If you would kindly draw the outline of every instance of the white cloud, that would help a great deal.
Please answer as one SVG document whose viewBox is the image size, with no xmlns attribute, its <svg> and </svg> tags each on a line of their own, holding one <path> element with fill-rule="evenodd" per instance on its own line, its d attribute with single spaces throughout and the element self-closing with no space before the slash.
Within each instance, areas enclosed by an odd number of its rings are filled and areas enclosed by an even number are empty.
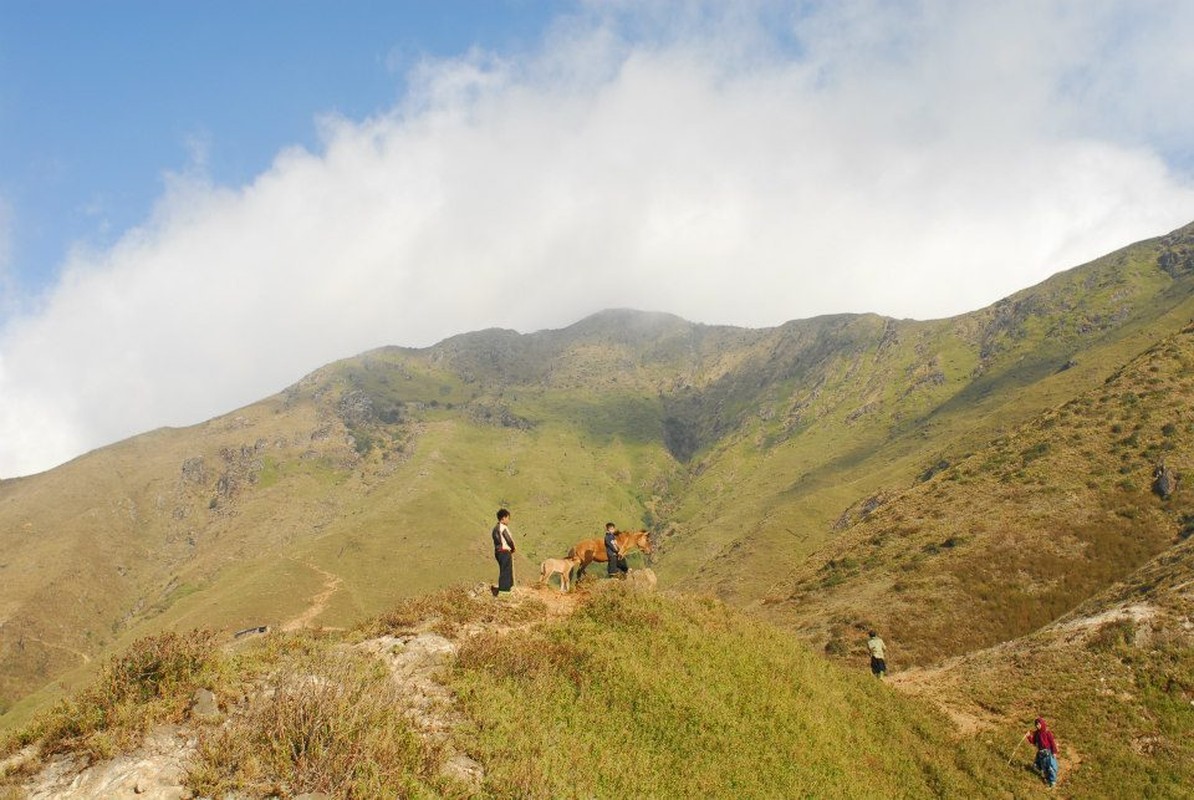
<svg viewBox="0 0 1194 800">
<path fill-rule="evenodd" d="M 694 321 L 764 326 L 822 313 L 861 311 L 926 318 L 969 311 L 1116 247 L 1194 219 L 1194 184 L 1164 161 L 1165 146 L 1194 132 L 1189 110 L 1163 114 L 1194 71 L 1183 41 L 1194 25 L 1180 4 L 1150 4 L 1138 38 L 1116 31 L 1125 3 L 858 3 L 821 5 L 799 18 L 777 3 L 757 6 L 770 25 L 784 18 L 792 29 L 776 38 L 752 15 L 710 21 L 709 6 L 664 37 L 631 6 L 597 6 L 591 17 L 561 21 L 539 53 L 421 63 L 408 77 L 412 90 L 394 112 L 367 120 L 324 119 L 322 151 L 288 150 L 249 186 L 230 188 L 207 184 L 199 168 L 172 178 L 154 216 L 108 251 L 76 254 L 38 314 L 11 320 L 0 334 L 0 476 L 46 468 L 91 447 L 160 425 L 193 423 L 270 394 L 327 361 L 385 344 L 424 345 L 457 333 L 493 326 L 530 330 L 563 326 L 601 308 L 619 306 L 671 311 Z M 1127 89 L 1126 75 L 1166 62 L 1176 74 Z M 1125 122 L 1118 103 L 1130 96 L 1133 120 Z"/>
</svg>

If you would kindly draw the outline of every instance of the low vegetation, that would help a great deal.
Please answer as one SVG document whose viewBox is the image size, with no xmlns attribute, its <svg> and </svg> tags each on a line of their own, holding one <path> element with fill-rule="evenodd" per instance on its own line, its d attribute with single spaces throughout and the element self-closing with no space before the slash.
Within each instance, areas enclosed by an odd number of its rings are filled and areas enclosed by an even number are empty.
<svg viewBox="0 0 1194 800">
<path fill-rule="evenodd" d="M 126 652 L 106 663 L 92 683 L 77 694 L 63 700 L 18 734 L 8 737 L 6 751 L 35 742 L 42 757 L 64 752 L 81 753 L 89 760 L 107 757 L 136 745 L 151 726 L 167 722 L 178 722 L 184 718 L 194 691 L 199 687 L 219 681 L 223 663 L 214 632 L 195 630 L 180 634 L 172 632 L 140 640 Z"/>
<path fill-rule="evenodd" d="M 997 759 L 974 744 L 941 747 L 953 735 L 947 723 L 889 690 L 863 671 L 837 669 L 786 636 L 713 600 L 606 591 L 597 592 L 562 625 L 536 627 L 520 637 L 484 634 L 463 645 L 451 681 L 472 724 L 465 734 L 469 750 L 487 764 L 486 797 L 856 797 L 860 796 L 953 797 L 980 786 L 990 789 L 1004 784 Z"/>
<path fill-rule="evenodd" d="M 794 570 L 795 580 L 768 599 L 769 617 L 801 630 L 831 653 L 853 656 L 861 651 L 860 631 L 877 626 L 898 646 L 893 656 L 904 665 L 926 665 L 1032 633 L 1134 571 L 1181 540 L 1185 518 L 1194 510 L 1194 494 L 1185 490 L 1163 499 L 1153 489 L 1153 474 L 1161 460 L 1181 472 L 1190 471 L 1194 437 L 1194 326 L 1155 345 L 1115 373 L 1099 388 L 1080 395 L 890 498 L 866 517 L 856 519 L 828 546 Z"/>
<path fill-rule="evenodd" d="M 253 695 L 225 726 L 205 732 L 187 782 L 199 796 L 214 797 L 242 794 L 252 797 L 289 796 L 301 792 L 324 792 L 334 797 L 365 798 L 405 797 L 436 794 L 426 783 L 437 767 L 437 752 L 419 737 L 403 714 L 402 691 L 381 663 L 353 651 L 325 646 L 305 648 L 279 660 L 253 687 Z"/>
<path fill-rule="evenodd" d="M 285 797 L 310 789 L 344 797 L 751 796 L 1020 796 L 1026 776 L 1007 767 L 1007 747 L 1038 711 L 1058 718 L 1057 729 L 1074 749 L 1064 782 L 1091 796 L 1163 796 L 1188 783 L 1190 674 L 1186 572 L 1194 524 L 1194 356 L 1193 225 L 1069 271 L 970 315 L 926 322 L 839 314 L 758 331 L 692 324 L 667 315 L 604 311 L 558 332 L 481 331 L 418 350 L 385 348 L 322 368 L 275 397 L 189 429 L 163 429 L 96 451 L 42 475 L 0 482 L 0 723 L 11 788 L 52 758 L 105 761 L 165 723 L 194 732 L 189 783 L 198 794 Z M 586 580 L 572 616 L 560 619 L 559 596 L 524 593 L 515 604 L 449 586 L 491 578 L 488 526 L 497 505 L 514 508 L 520 578 L 613 518 L 622 528 L 649 527 L 660 585 L 689 596 L 645 596 Z M 410 687 L 393 684 L 396 655 L 369 649 L 417 634 L 450 639 L 455 657 L 434 676 L 455 705 L 442 737 L 420 728 Z M 864 631 L 873 625 L 888 639 L 892 685 L 865 675 Z M 201 722 L 188 710 L 199 688 L 218 693 L 221 720 Z M 1178 558 L 1132 597 L 1098 593 Z M 1056 627 L 1092 596 L 1103 598 L 1074 629 Z M 271 635 L 227 645 L 230 632 L 269 625 Z M 915 675 L 937 677 L 950 691 L 920 693 Z M 1171 490 L 1153 491 L 1152 476 L 1163 460 Z M 1142 598 L 1166 614 L 1124 613 Z M 284 633 L 307 626 L 336 626 L 337 634 Z M 937 705 L 906 701 L 893 684 Z M 748 619 L 720 602 L 760 612 Z M 1152 589 L 1169 586 L 1170 606 Z"/>
<path fill-rule="evenodd" d="M 1129 580 L 1087 602 L 1040 631 L 1018 640 L 951 660 L 940 668 L 906 673 L 910 691 L 987 722 L 980 734 L 1011 749 L 1036 716 L 1046 716 L 1061 742 L 1062 786 L 1068 797 L 1186 798 L 1194 781 L 1194 631 L 1189 628 L 1189 613 L 1194 596 L 1194 542 L 1184 542 L 1149 562 Z"/>
<path fill-rule="evenodd" d="M 206 634 L 142 641 L 103 678 L 8 742 L 7 751 L 34 743 L 43 762 L 59 752 L 79 752 L 94 758 L 132 747 L 151 724 L 183 721 L 195 686 L 206 685 L 226 701 L 223 721 L 198 723 L 199 740 L 187 782 L 199 796 L 289 797 L 304 791 L 324 791 L 335 797 L 667 797 L 716 795 L 854 797 L 860 792 L 915 797 L 948 797 L 977 788 L 1011 785 L 996 755 L 974 741 L 940 746 L 955 733 L 927 707 L 899 696 L 861 670 L 841 670 L 776 630 L 712 600 L 638 592 L 623 585 L 592 582 L 567 618 L 544 614 L 544 605 L 528 597 L 514 604 L 453 590 L 421 602 L 429 617 L 415 619 L 411 605 L 375 620 L 361 630 L 339 635 L 273 634 L 252 647 L 194 652 L 191 643 L 210 641 Z M 442 775 L 443 747 L 419 735 L 406 714 L 410 700 L 381 663 L 351 645 L 377 632 L 444 625 L 460 638 L 458 656 L 439 677 L 455 694 L 462 717 L 448 742 L 484 766 L 484 779 L 472 788 Z M 130 692 L 112 692 L 110 675 L 139 674 Z M 157 708 L 138 720 L 120 711 L 137 696 L 141 709 Z M 30 765 L 8 781 L 29 779 Z"/>
</svg>

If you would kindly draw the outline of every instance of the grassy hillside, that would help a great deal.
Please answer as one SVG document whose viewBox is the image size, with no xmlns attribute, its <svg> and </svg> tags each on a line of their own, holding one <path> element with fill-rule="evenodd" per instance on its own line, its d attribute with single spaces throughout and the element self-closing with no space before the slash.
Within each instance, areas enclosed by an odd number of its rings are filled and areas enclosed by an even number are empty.
<svg viewBox="0 0 1194 800">
<path fill-rule="evenodd" d="M 771 617 L 789 620 L 830 651 L 846 651 L 862 629 L 877 625 L 896 643 L 899 662 L 925 664 L 1024 635 L 1050 622 L 1132 571 L 1194 530 L 1194 495 L 1186 485 L 1164 500 L 1153 491 L 1153 472 L 1158 461 L 1188 477 L 1194 464 L 1194 325 L 1160 342 L 1115 373 L 1099 389 L 1079 395 L 965 459 L 940 469 L 921 483 L 864 515 L 797 570 L 791 586 L 766 600 Z"/>
<path fill-rule="evenodd" d="M 683 535 L 688 559 L 671 553 L 660 565 L 662 575 L 745 604 L 782 589 L 803 559 L 826 541 L 833 525 L 847 508 L 879 493 L 905 489 L 927 472 L 957 461 L 1044 412 L 1098 386 L 1132 358 L 1194 320 L 1194 225 L 1167 236 L 1137 244 L 1061 274 L 978 312 L 946 320 L 922 322 L 843 317 L 833 321 L 855 345 L 826 347 L 817 365 L 789 383 L 764 380 L 736 436 L 723 438 L 699 456 L 673 519 Z M 682 573 L 670 569 L 677 562 L 685 564 Z"/>
<path fill-rule="evenodd" d="M 899 688 L 943 706 L 978 736 L 1011 745 L 1036 715 L 1045 715 L 1060 738 L 1065 793 L 1078 797 L 1188 797 L 1194 784 L 1194 720 L 1190 719 L 1194 695 L 1194 633 L 1189 615 L 1194 597 L 1194 539 L 1185 538 L 1122 581 L 1030 636 L 949 660 L 939 667 L 894 676 Z M 1030 758 L 1025 745 L 1019 752 L 1024 760 Z"/>
<path fill-rule="evenodd" d="M 542 557 L 563 554 L 574 541 L 597 534 L 606 519 L 618 519 L 628 528 L 639 525 L 653 487 L 673 466 L 664 448 L 610 430 L 597 414 L 587 414 L 592 433 L 560 420 L 526 424 L 512 417 L 500 396 L 464 403 L 464 387 L 397 350 L 357 358 L 314 374 L 279 396 L 192 429 L 161 431 L 98 451 L 42 476 L 0 483 L 4 570 L 18 579 L 4 585 L 0 654 L 0 709 L 59 675 L 85 677 L 100 654 L 149 633 L 193 624 L 234 630 L 262 624 L 282 625 L 304 613 L 331 582 L 337 587 L 316 624 L 347 625 L 402 598 L 463 580 L 479 580 L 493 572 L 488 532 L 498 505 L 514 507 L 520 576 L 530 575 Z M 638 424 L 615 408 L 601 412 L 621 426 Z"/>
<path fill-rule="evenodd" d="M 36 787 L 41 767 L 60 753 L 75 752 L 99 762 L 125 751 L 158 723 L 174 723 L 198 739 L 185 778 L 191 789 L 213 797 L 232 790 L 252 797 L 323 790 L 340 797 L 587 797 L 776 796 L 857 797 L 861 793 L 928 798 L 1012 790 L 1032 784 L 1005 766 L 1001 754 L 978 741 L 954 740 L 956 732 L 927 705 L 900 696 L 860 671 L 838 669 L 775 630 L 715 601 L 644 593 L 617 582 L 586 590 L 569 613 L 551 612 L 554 590 L 521 593 L 513 603 L 456 590 L 405 604 L 370 621 L 356 631 L 313 639 L 307 634 L 277 634 L 231 650 L 215 647 L 209 634 L 170 635 L 140 642 L 124 658 L 110 663 L 100 680 L 8 743 L 6 752 L 33 744 L 9 782 Z M 428 696 L 415 697 L 424 673 L 389 672 L 382 666 L 429 637 L 442 643 L 446 656 L 430 672 L 455 699 L 436 725 L 427 724 Z M 185 711 L 195 687 L 209 687 L 222 702 L 221 720 L 203 723 Z M 466 752 L 476 766 L 470 783 L 443 771 L 452 753 Z"/>
<path fill-rule="evenodd" d="M 833 523 L 861 502 L 893 493 L 1100 384 L 1131 358 L 1194 318 L 1192 228 L 1187 228 L 1071 270 L 984 310 L 947 320 L 920 322 L 857 314 L 823 317 L 761 330 L 695 325 L 666 314 L 606 311 L 562 330 L 523 335 L 501 329 L 464 334 L 423 350 L 385 348 L 324 367 L 275 397 L 189 429 L 158 431 L 91 453 L 46 474 L 0 483 L 0 725 L 12 725 L 67 685 L 86 679 L 103 656 L 146 634 L 194 625 L 233 630 L 262 624 L 348 626 L 400 599 L 455 583 L 493 577 L 487 532 L 497 506 L 513 508 L 520 576 L 613 520 L 624 528 L 650 527 L 659 550 L 654 563 L 664 584 L 712 593 L 742 605 L 789 590 L 802 563 L 831 539 Z M 1047 598 L 1055 614 L 1124 573 L 1118 566 Z M 1115 491 L 1091 501 L 1120 532 L 1106 542 L 1130 541 Z M 1152 534 L 1126 552 L 1138 564 L 1161 546 Z M 978 618 L 975 644 L 1000 633 Z"/>
</svg>

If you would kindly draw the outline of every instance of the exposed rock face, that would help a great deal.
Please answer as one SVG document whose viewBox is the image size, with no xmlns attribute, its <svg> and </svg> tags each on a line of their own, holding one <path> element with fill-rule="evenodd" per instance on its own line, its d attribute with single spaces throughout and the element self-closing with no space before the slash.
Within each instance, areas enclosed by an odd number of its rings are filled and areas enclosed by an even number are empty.
<svg viewBox="0 0 1194 800">
<path fill-rule="evenodd" d="M 118 797 L 135 797 L 147 800 L 187 800 L 193 794 L 182 786 L 186 764 L 195 750 L 196 740 L 184 729 L 174 726 L 163 726 L 150 731 L 141 747 L 130 753 L 86 767 L 80 756 L 56 757 L 37 777 L 34 783 L 26 786 L 30 800 L 60 800 L 65 797 L 74 800 L 107 800 Z"/>
<path fill-rule="evenodd" d="M 363 391 L 355 390 L 344 394 L 336 405 L 336 412 L 347 428 L 351 428 L 369 425 L 376 420 L 373 399 Z"/>
<path fill-rule="evenodd" d="M 631 586 L 639 590 L 652 591 L 656 588 L 657 582 L 657 577 L 655 572 L 649 568 L 636 568 L 629 570 L 626 579 Z"/>
<path fill-rule="evenodd" d="M 406 713 L 418 730 L 431 739 L 447 744 L 451 730 L 462 722 L 459 712 L 454 709 L 452 695 L 436 678 L 436 673 L 456 657 L 457 643 L 431 631 L 409 635 L 381 637 L 364 642 L 359 647 L 382 658 L 390 669 L 394 680 L 404 687 L 408 706 Z M 480 787 L 485 773 L 482 765 L 461 752 L 448 752 L 442 770 L 444 774 L 475 789 Z"/>
<path fill-rule="evenodd" d="M 1162 243 L 1165 249 L 1158 255 L 1157 262 L 1159 268 L 1175 279 L 1194 272 L 1194 231 L 1191 226 L 1187 226 L 1163 238 Z"/>
<path fill-rule="evenodd" d="M 1152 489 L 1157 495 L 1163 499 L 1168 499 L 1176 490 L 1179 479 L 1175 472 L 1161 461 L 1154 470 Z"/>
<path fill-rule="evenodd" d="M 194 694 L 190 711 L 191 718 L 202 723 L 213 723 L 218 722 L 222 719 L 222 715 L 213 692 L 208 689 L 200 688 Z"/>
<path fill-rule="evenodd" d="M 181 479 L 184 484 L 203 485 L 207 483 L 207 471 L 204 459 L 201 455 L 187 459 L 182 465 L 181 470 Z"/>
</svg>

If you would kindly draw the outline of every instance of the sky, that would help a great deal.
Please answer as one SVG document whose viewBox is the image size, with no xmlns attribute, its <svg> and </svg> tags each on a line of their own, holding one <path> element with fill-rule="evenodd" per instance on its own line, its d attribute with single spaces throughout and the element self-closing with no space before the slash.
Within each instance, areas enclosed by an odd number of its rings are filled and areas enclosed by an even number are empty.
<svg viewBox="0 0 1194 800">
<path fill-rule="evenodd" d="M 193 425 L 269 396 L 329 362 L 384 345 L 423 347 L 459 333 L 499 326 L 525 332 L 564 327 L 607 307 L 665 311 L 698 323 L 766 327 L 827 313 L 866 312 L 920 320 L 964 314 L 1122 246 L 1194 222 L 1194 4 L 1183 0 L 759 0 L 752 2 L 476 0 L 203 0 L 0 0 L 0 479 L 43 471 L 100 446 L 158 427 Z"/>
</svg>

